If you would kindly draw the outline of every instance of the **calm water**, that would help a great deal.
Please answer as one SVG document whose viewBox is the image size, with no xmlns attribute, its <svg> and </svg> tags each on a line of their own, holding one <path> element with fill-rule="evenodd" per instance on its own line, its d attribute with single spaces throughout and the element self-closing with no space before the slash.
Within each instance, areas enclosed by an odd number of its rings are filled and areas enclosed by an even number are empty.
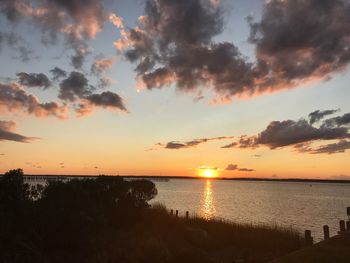
<svg viewBox="0 0 350 263">
<path fill-rule="evenodd" d="M 346 211 L 346 207 L 350 206 L 350 184 L 303 183 L 281 182 L 260 182 L 208 180 L 173 179 L 168 182 L 155 182 L 158 190 L 158 195 L 154 201 L 163 203 L 170 209 L 179 210 L 179 214 L 184 214 L 185 211 L 202 216 L 208 219 L 216 217 L 227 219 L 237 222 L 248 223 L 261 223 L 276 224 L 286 226 L 291 226 L 303 232 L 306 229 L 310 229 L 315 239 L 319 240 L 323 237 L 322 226 L 327 223 L 330 227 L 331 235 L 335 235 L 339 227 L 339 220 L 343 219 L 347 219 Z"/>
</svg>

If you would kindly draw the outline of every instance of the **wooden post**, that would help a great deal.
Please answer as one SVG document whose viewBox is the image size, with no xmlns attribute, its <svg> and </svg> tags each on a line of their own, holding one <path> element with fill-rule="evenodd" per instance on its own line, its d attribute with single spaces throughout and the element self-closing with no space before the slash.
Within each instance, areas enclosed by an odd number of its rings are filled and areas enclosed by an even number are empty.
<svg viewBox="0 0 350 263">
<path fill-rule="evenodd" d="M 175 213 L 176 217 L 178 217 L 178 211 L 177 209 Z"/>
<path fill-rule="evenodd" d="M 189 217 L 189 213 L 190 212 L 186 211 L 186 219 L 190 218 Z"/>
<path fill-rule="evenodd" d="M 313 239 L 311 235 L 311 230 L 305 230 L 305 241 L 306 245 L 312 245 L 313 243 Z"/>
<path fill-rule="evenodd" d="M 350 207 L 347 207 L 347 214 L 350 218 Z"/>
<path fill-rule="evenodd" d="M 172 217 L 173 213 L 173 209 L 170 210 L 170 214 Z"/>
<path fill-rule="evenodd" d="M 350 221 L 346 221 L 346 229 L 349 233 L 350 231 Z"/>
<path fill-rule="evenodd" d="M 344 220 L 340 220 L 339 223 L 340 229 L 339 234 L 341 234 L 345 232 L 346 232 L 345 225 L 345 221 Z"/>
<path fill-rule="evenodd" d="M 323 228 L 324 234 L 324 238 L 325 240 L 330 238 L 329 227 L 328 225 L 324 225 Z"/>
</svg>

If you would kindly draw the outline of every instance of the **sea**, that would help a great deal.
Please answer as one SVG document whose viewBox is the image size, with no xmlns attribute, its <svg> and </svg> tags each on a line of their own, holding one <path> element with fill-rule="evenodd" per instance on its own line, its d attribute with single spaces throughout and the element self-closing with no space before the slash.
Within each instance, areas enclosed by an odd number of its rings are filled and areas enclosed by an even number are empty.
<svg viewBox="0 0 350 263">
<path fill-rule="evenodd" d="M 150 203 L 162 203 L 169 209 L 178 210 L 180 215 L 184 216 L 187 210 L 193 216 L 201 216 L 209 220 L 217 218 L 244 224 L 254 224 L 275 225 L 294 228 L 302 233 L 306 230 L 310 230 L 315 241 L 320 241 L 323 237 L 323 225 L 329 225 L 331 236 L 336 235 L 339 230 L 339 220 L 349 220 L 346 211 L 346 207 L 350 207 L 350 184 L 332 183 L 291 182 L 259 181 L 218 180 L 206 179 L 171 179 L 167 180 L 154 181 L 158 190 L 158 196 Z"/>
</svg>

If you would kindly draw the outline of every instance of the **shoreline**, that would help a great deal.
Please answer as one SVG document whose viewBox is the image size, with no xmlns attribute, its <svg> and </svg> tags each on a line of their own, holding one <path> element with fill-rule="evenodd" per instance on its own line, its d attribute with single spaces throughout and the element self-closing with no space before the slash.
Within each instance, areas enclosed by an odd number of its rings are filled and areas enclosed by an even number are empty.
<svg viewBox="0 0 350 263">
<path fill-rule="evenodd" d="M 257 178 L 253 177 L 247 178 L 241 177 L 233 178 L 223 177 L 211 178 L 207 178 L 195 176 L 160 176 L 142 175 L 144 176 L 136 175 L 109 175 L 112 176 L 117 176 L 125 178 L 132 178 L 155 179 L 160 181 L 164 181 L 174 179 L 209 180 L 238 181 L 266 182 L 286 182 L 309 183 L 320 183 L 343 184 L 350 184 L 350 180 L 326 179 L 313 179 L 291 178 Z M 23 177 L 39 177 L 54 178 L 52 177 L 67 178 L 73 179 L 76 178 L 95 178 L 99 175 L 66 175 L 44 174 L 28 174 Z"/>
</svg>

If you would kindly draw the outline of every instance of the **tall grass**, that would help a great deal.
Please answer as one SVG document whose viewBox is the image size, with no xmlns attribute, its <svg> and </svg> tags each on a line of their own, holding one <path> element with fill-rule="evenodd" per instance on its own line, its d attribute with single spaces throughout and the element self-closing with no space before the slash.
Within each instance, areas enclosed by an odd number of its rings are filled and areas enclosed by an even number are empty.
<svg viewBox="0 0 350 263">
<path fill-rule="evenodd" d="M 153 204 L 152 208 L 147 210 L 140 224 L 140 228 L 149 231 L 161 244 L 167 248 L 169 254 L 195 255 L 208 259 L 221 259 L 222 263 L 230 258 L 232 263 L 232 257 L 243 259 L 247 262 L 266 262 L 300 248 L 303 242 L 301 235 L 294 229 L 275 225 L 251 224 L 242 224 L 220 219 L 207 220 L 198 216 L 188 218 L 175 216 L 170 214 L 165 206 L 161 204 Z M 143 227 L 147 224 L 147 228 Z"/>
</svg>

